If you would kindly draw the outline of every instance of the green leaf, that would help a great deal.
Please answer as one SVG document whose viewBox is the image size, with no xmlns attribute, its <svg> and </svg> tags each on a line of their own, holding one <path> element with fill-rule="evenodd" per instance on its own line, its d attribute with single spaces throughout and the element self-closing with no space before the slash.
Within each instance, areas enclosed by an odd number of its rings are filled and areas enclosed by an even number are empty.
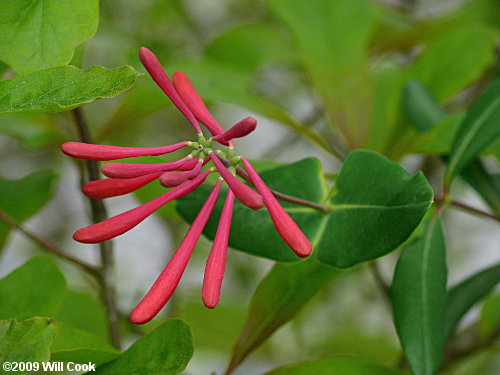
<svg viewBox="0 0 500 375">
<path fill-rule="evenodd" d="M 494 48 L 497 36 L 495 30 L 476 25 L 469 25 L 453 30 L 437 38 L 429 44 L 411 67 L 409 73 L 411 77 L 420 81 L 440 103 L 447 101 L 460 91 L 469 85 L 482 74 L 485 69 L 494 62 Z"/>
<path fill-rule="evenodd" d="M 500 173 L 489 173 L 480 159 L 478 158 L 468 164 L 460 173 L 460 177 L 468 183 L 484 200 L 495 213 L 500 213 Z"/>
<path fill-rule="evenodd" d="M 120 356 L 116 359 L 97 368 L 93 374 L 100 375 L 148 375 L 152 374 L 165 375 L 178 375 L 185 369 L 192 356 L 194 351 L 190 329 L 188 325 L 182 321 L 178 320 L 171 320 L 162 324 L 149 334 L 136 342 Z"/>
<path fill-rule="evenodd" d="M 500 281 L 500 263 L 481 271 L 475 274 L 451 288 L 448 294 L 448 301 L 446 309 L 444 328 L 444 336 L 447 341 L 452 335 L 457 325 L 466 312 L 476 303 L 485 297 Z"/>
<path fill-rule="evenodd" d="M 298 261 L 299 259 L 290 249 L 278 234 L 266 209 L 254 211 L 235 201 L 229 244 L 233 248 L 252 254 L 280 261 Z M 278 191 L 317 203 L 321 203 L 326 198 L 326 188 L 319 161 L 313 158 L 309 158 L 292 164 L 282 166 L 262 172 L 260 175 L 269 187 Z M 309 239 L 315 238 L 326 215 L 314 209 L 282 201 L 283 206 Z M 210 187 L 202 186 L 195 191 L 178 200 L 176 208 L 182 217 L 189 222 L 193 221 L 209 194 Z M 203 233 L 210 239 L 214 239 L 224 199 L 220 197 L 206 226 Z"/>
<path fill-rule="evenodd" d="M 431 187 L 421 172 L 412 176 L 401 166 L 374 152 L 361 150 L 351 152 L 344 161 L 335 187 L 336 193 L 331 199 L 332 209 L 317 248 L 319 259 L 324 262 L 340 268 L 350 267 L 358 263 L 385 255 L 402 244 L 416 228 L 431 205 L 433 194 Z"/>
<path fill-rule="evenodd" d="M 50 122 L 54 122 L 52 118 L 49 121 L 45 116 L 16 114 L 4 114 L 0 116 L 0 133 L 8 135 L 17 138 L 25 145 L 30 148 L 39 149 L 46 147 L 51 143 L 54 144 L 59 144 L 63 142 L 61 134 L 56 131 Z"/>
<path fill-rule="evenodd" d="M 55 317 L 58 322 L 65 322 L 76 328 L 93 333 L 105 340 L 109 338 L 107 321 L 104 308 L 101 302 L 95 297 L 87 293 L 72 290 L 68 290 L 61 309 Z"/>
<path fill-rule="evenodd" d="M 265 375 L 350 375 L 403 375 L 408 373 L 400 370 L 391 369 L 374 364 L 356 358 L 342 357 L 338 358 L 330 358 L 312 361 L 307 361 L 295 363 L 277 368 L 266 373 Z"/>
<path fill-rule="evenodd" d="M 57 334 L 57 329 L 51 319 L 33 318 L 18 323 L 13 319 L 0 321 L 0 363 L 11 362 L 35 362 L 48 361 L 50 357 L 50 347 Z M 0 374 L 10 374 L 10 372 L 0 370 Z M 28 372 L 15 372 L 21 374 Z"/>
<path fill-rule="evenodd" d="M 49 199 L 52 195 L 56 179 L 55 173 L 49 170 L 41 170 L 30 174 L 23 178 L 16 180 L 6 179 L 0 176 L 0 209 L 17 221 L 22 222 L 28 219 L 38 211 Z M 3 247 L 11 228 L 6 224 L 0 221 L 0 249 Z"/>
<path fill-rule="evenodd" d="M 446 175 L 447 182 L 451 182 L 454 177 L 469 163 L 479 155 L 481 151 L 496 139 L 500 134 L 500 80 L 496 80 L 489 88 L 477 101 L 468 112 L 464 120 L 456 133 L 449 159 Z"/>
<path fill-rule="evenodd" d="M 38 70 L 66 64 L 71 60 L 75 47 L 93 35 L 97 31 L 98 17 L 98 0 L 66 0 L 62 2 L 46 0 L 20 0 L 18 1 L 3 1 L 0 19 L 0 60 L 10 65 L 13 70 L 19 74 L 25 74 Z"/>
<path fill-rule="evenodd" d="M 219 36 L 207 46 L 206 56 L 221 63 L 252 71 L 256 69 L 264 63 L 273 62 L 282 62 L 286 63 L 295 62 L 296 57 L 291 45 L 290 41 L 283 32 L 273 25 L 261 24 L 256 25 L 247 25 L 233 29 Z"/>
<path fill-rule="evenodd" d="M 81 363 L 86 363 L 90 361 L 98 366 L 101 364 L 108 362 L 116 358 L 121 353 L 96 335 L 73 327 L 68 324 L 56 321 L 55 324 L 59 332 L 51 347 L 51 361 L 57 361 Z M 79 313 L 83 314 L 84 312 Z"/>
<path fill-rule="evenodd" d="M 429 131 L 438 123 L 448 116 L 433 96 L 422 83 L 417 80 L 411 80 L 406 83 L 403 98 L 403 103 L 406 113 L 412 121 L 416 128 L 417 132 L 421 133 L 425 133 Z"/>
<path fill-rule="evenodd" d="M 331 120 L 344 134 L 352 146 L 364 146 L 371 115 L 371 84 L 366 51 L 370 36 L 379 18 L 377 7 L 369 1 L 361 0 L 311 0 L 306 2 L 301 0 L 272 0 L 271 9 L 284 20 L 296 38 L 298 52 L 313 86 L 321 96 Z"/>
<path fill-rule="evenodd" d="M 131 67 L 127 66 L 111 69 L 107 69 L 101 66 L 94 66 L 84 70 L 71 66 L 61 66 L 39 71 L 0 82 L 0 113 L 24 112 L 29 113 L 50 113 L 66 111 L 102 98 L 110 98 L 119 94 L 131 87 L 140 74 Z"/>
<path fill-rule="evenodd" d="M 228 368 L 230 370 L 235 368 L 254 350 L 264 342 L 280 327 L 292 319 L 309 300 L 328 282 L 340 272 L 332 267 L 320 263 L 314 256 L 306 260 L 291 264 L 277 263 L 260 283 L 251 300 L 246 322 L 233 350 L 232 358 Z"/>
<path fill-rule="evenodd" d="M 482 307 L 481 312 L 481 316 L 479 322 L 479 336 L 481 340 L 485 340 L 490 339 L 500 325 L 500 294 L 494 294 L 486 299 Z"/>
<path fill-rule="evenodd" d="M 30 259 L 22 266 L 0 280 L 0 301 L 2 301 L 0 308 L 0 319 L 15 318 L 19 320 L 24 320 L 35 316 L 50 317 L 54 317 L 61 307 L 65 296 L 66 288 L 66 281 L 54 262 L 46 258 L 40 257 L 36 257 Z"/>
<path fill-rule="evenodd" d="M 404 249 L 397 263 L 391 288 L 391 294 L 396 328 L 409 365 L 415 375 L 431 375 L 436 373 L 439 366 L 444 343 L 443 330 L 447 297 L 446 284 L 447 277 L 445 241 L 439 220 L 435 218 L 428 223 L 424 236 Z"/>
</svg>

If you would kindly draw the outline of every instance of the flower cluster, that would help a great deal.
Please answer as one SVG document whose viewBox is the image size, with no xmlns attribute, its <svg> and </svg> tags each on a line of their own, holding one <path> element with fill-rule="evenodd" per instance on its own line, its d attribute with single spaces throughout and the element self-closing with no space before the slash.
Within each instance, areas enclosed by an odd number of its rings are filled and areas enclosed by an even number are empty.
<svg viewBox="0 0 500 375">
<path fill-rule="evenodd" d="M 151 320 L 163 307 L 176 289 L 194 248 L 217 201 L 223 182 L 229 187 L 211 251 L 207 260 L 202 291 L 203 303 L 212 309 L 218 304 L 225 268 L 227 248 L 235 197 L 243 204 L 256 211 L 265 205 L 280 236 L 299 257 L 307 257 L 312 251 L 311 243 L 282 207 L 246 158 L 235 155 L 233 139 L 245 136 L 255 129 L 257 121 L 249 116 L 225 131 L 213 117 L 185 74 L 176 71 L 171 81 L 154 54 L 146 48 L 140 48 L 140 59 L 152 78 L 197 131 L 197 141 L 185 141 L 162 147 L 122 147 L 72 142 L 68 142 L 62 145 L 63 152 L 75 158 L 103 161 L 150 155 L 155 156 L 169 153 L 185 148 L 193 150 L 188 155 L 174 162 L 151 164 L 108 163 L 103 165 L 101 171 L 107 178 L 86 183 L 81 190 L 85 195 L 94 199 L 101 199 L 130 193 L 157 179 L 164 186 L 171 189 L 158 197 L 138 207 L 77 231 L 72 238 L 82 243 L 96 243 L 114 238 L 130 230 L 164 205 L 193 191 L 202 184 L 210 173 L 217 172 L 220 176 L 179 247 L 148 293 L 131 313 L 131 321 L 137 324 L 143 324 Z M 257 192 L 236 177 L 236 170 L 243 171 L 239 163 L 243 166 Z M 198 123 L 204 124 L 213 137 L 206 140 Z M 214 167 L 204 167 L 210 160 Z M 225 148 L 215 149 L 217 143 Z"/>
</svg>

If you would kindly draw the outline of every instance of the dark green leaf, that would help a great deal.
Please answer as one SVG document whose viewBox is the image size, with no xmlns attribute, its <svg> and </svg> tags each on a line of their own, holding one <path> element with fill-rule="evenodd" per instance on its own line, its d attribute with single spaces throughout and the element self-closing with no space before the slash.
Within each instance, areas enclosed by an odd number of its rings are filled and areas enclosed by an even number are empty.
<svg viewBox="0 0 500 375">
<path fill-rule="evenodd" d="M 149 375 L 153 374 L 164 375 L 178 375 L 185 369 L 193 354 L 193 346 L 190 329 L 188 325 L 182 321 L 178 320 L 171 320 L 162 324 L 146 336 L 137 341 L 118 358 L 99 367 L 91 374 L 102 375 Z"/>
<path fill-rule="evenodd" d="M 96 31 L 98 23 L 98 0 L 68 0 L 57 2 L 46 0 L 24 0 L 20 1 L 8 1 L 2 2 L 2 11 L 0 17 L 0 60 L 11 66 L 13 70 L 19 74 L 23 74 L 46 68 L 69 63 L 76 46 L 92 36 Z"/>
<path fill-rule="evenodd" d="M 333 122 L 345 134 L 352 146 L 362 146 L 366 139 L 370 118 L 371 98 L 371 85 L 368 67 L 366 50 L 370 35 L 376 25 L 379 15 L 376 6 L 368 0 L 311 0 L 307 1 L 297 0 L 275 0 L 270 2 L 273 11 L 283 18 L 297 40 L 297 50 L 313 86 L 319 93 Z"/>
<path fill-rule="evenodd" d="M 19 320 L 24 320 L 35 316 L 50 317 L 54 317 L 61 307 L 65 296 L 66 288 L 66 283 L 64 278 L 54 263 L 47 258 L 37 257 L 31 259 L 22 266 L 0 280 L 0 319 L 15 318 Z"/>
<path fill-rule="evenodd" d="M 336 267 L 344 268 L 352 266 L 358 263 L 385 255 L 402 244 L 416 228 L 431 205 L 433 194 L 431 187 L 421 172 L 412 176 L 403 167 L 372 151 L 353 151 L 346 158 L 340 172 L 336 187 L 337 192 L 331 199 L 333 206 L 318 246 L 317 251 L 320 260 Z"/>
<path fill-rule="evenodd" d="M 108 327 L 104 308 L 101 302 L 95 297 L 87 293 L 68 290 L 61 309 L 55 317 L 57 321 L 67 323 L 76 328 L 94 333 L 95 334 L 105 340 L 108 340 Z"/>
<path fill-rule="evenodd" d="M 132 67 L 127 66 L 111 69 L 107 69 L 101 66 L 95 66 L 84 70 L 71 66 L 60 66 L 9 79 L 0 82 L 0 113 L 24 112 L 29 113 L 59 112 L 66 111 L 102 98 L 108 98 L 118 95 L 132 86 L 139 75 Z"/>
<path fill-rule="evenodd" d="M 479 155 L 481 151 L 496 139 L 500 134 L 500 79 L 492 84 L 489 88 L 478 100 L 468 112 L 456 133 L 449 159 L 448 168 L 446 174 L 447 181 L 451 182 L 454 177 L 461 172 L 463 168 Z"/>
<path fill-rule="evenodd" d="M 56 175 L 51 170 L 43 170 L 34 172 L 21 179 L 15 180 L 6 179 L 0 176 L 0 209 L 19 222 L 25 221 L 37 212 L 49 199 L 52 195 L 56 179 Z M 10 231 L 10 227 L 6 224 L 0 221 L 0 249 L 2 248 Z"/>
<path fill-rule="evenodd" d="M 260 283 L 252 298 L 250 305 L 246 322 L 234 349 L 229 369 L 234 369 L 254 350 L 266 340 L 280 327 L 292 319 L 309 300 L 328 282 L 340 272 L 336 269 L 318 262 L 314 256 L 307 260 L 291 264 L 277 263 Z"/>
<path fill-rule="evenodd" d="M 444 336 L 445 340 L 450 338 L 463 315 L 476 303 L 486 296 L 500 281 L 500 264 L 494 266 L 481 271 L 464 280 L 452 288 L 448 294 L 448 303 L 447 303 L 444 328 Z"/>
<path fill-rule="evenodd" d="M 422 83 L 417 80 L 411 80 L 406 83 L 403 99 L 404 108 L 407 114 L 412 121 L 419 133 L 425 133 L 432 129 L 435 125 L 444 119 L 447 115 L 433 96 Z"/>
<path fill-rule="evenodd" d="M 496 34 L 494 30 L 477 25 L 467 25 L 467 26 L 455 29 L 437 38 L 429 44 L 410 69 L 410 76 L 421 81 L 424 85 L 441 104 L 469 85 L 483 73 L 484 69 L 494 61 L 494 48 L 496 41 Z"/>
<path fill-rule="evenodd" d="M 410 367 L 415 375 L 430 375 L 435 374 L 439 366 L 443 347 L 443 329 L 447 297 L 446 284 L 447 280 L 446 255 L 445 243 L 441 225 L 438 219 L 434 218 L 428 224 L 424 236 L 404 249 L 397 263 L 391 288 L 395 325 L 406 357 Z"/>
<path fill-rule="evenodd" d="M 55 324 L 59 332 L 51 347 L 51 361 L 59 361 L 81 363 L 91 362 L 98 365 L 108 362 L 116 358 L 121 353 L 115 349 L 99 337 L 92 333 L 81 330 L 73 327 L 68 324 L 56 321 Z M 80 315 L 84 314 L 83 310 Z"/>
<path fill-rule="evenodd" d="M 480 159 L 475 159 L 470 163 L 461 171 L 460 176 L 464 180 L 479 193 L 484 200 L 495 213 L 500 213 L 500 174 L 496 173 L 489 173 Z"/>
<path fill-rule="evenodd" d="M 51 319 L 33 318 L 17 323 L 15 319 L 0 321 L 0 363 L 9 362 L 35 362 L 48 361 L 50 357 L 50 347 L 57 334 L 57 329 Z M 0 370 L 0 374 L 10 374 L 10 372 Z M 15 372 L 18 374 L 26 374 L 27 371 Z"/>
<path fill-rule="evenodd" d="M 229 240 L 229 245 L 238 250 L 280 261 L 296 261 L 300 259 L 295 255 L 281 238 L 277 232 L 266 209 L 254 211 L 236 201 Z M 318 203 L 322 202 L 326 195 L 326 187 L 318 159 L 308 158 L 301 161 L 262 172 L 261 176 L 268 186 L 281 192 Z M 309 239 L 313 239 L 318 234 L 320 224 L 324 221 L 326 215 L 314 209 L 282 201 L 283 206 Z M 178 200 L 176 207 L 182 217 L 189 222 L 193 221 L 207 197 L 211 188 L 207 186 L 202 186 L 194 192 Z M 221 196 L 203 233 L 209 238 L 214 239 L 224 200 Z"/>
<path fill-rule="evenodd" d="M 312 361 L 305 361 L 292 364 L 277 368 L 266 373 L 265 375 L 350 375 L 403 375 L 408 373 L 400 370 L 391 369 L 374 364 L 356 358 L 340 357 L 338 358 L 331 358 Z"/>
</svg>

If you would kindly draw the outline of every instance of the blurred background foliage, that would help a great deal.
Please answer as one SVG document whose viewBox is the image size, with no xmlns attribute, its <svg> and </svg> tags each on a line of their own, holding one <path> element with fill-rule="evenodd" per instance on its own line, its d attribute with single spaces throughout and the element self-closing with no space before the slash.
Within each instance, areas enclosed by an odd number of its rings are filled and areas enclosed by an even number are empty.
<svg viewBox="0 0 500 375">
<path fill-rule="evenodd" d="M 328 179 L 335 179 L 341 159 L 354 148 L 371 149 L 401 163 L 412 173 L 421 168 L 437 192 L 442 192 L 443 157 L 449 153 L 454 134 L 469 107 L 500 74 L 498 46 L 500 3 L 495 0 L 319 1 L 209 0 L 109 0 L 100 2 L 100 19 L 96 35 L 78 47 L 70 64 L 85 68 L 95 65 L 114 67 L 128 64 L 144 73 L 138 58 L 138 48 L 143 45 L 153 50 L 169 73 L 183 69 L 225 128 L 250 113 L 260 121 L 256 133 L 238 145 L 240 153 L 260 161 L 260 169 L 315 156 L 321 160 Z M 125 317 L 177 247 L 187 228 L 172 204 L 167 206 L 138 230 L 116 240 L 118 304 L 123 314 L 122 333 L 128 345 L 171 316 L 183 319 L 191 325 L 196 350 L 186 374 L 209 374 L 213 369 L 222 370 L 243 325 L 250 296 L 273 262 L 231 251 L 220 305 L 214 310 L 205 309 L 200 300 L 201 277 L 210 243 L 203 238 L 173 299 L 157 319 L 143 327 L 132 327 Z M 87 207 L 78 189 L 78 169 L 83 167 L 61 154 L 59 144 L 77 138 L 68 113 L 54 114 L 4 114 L 0 116 L 0 205 L 20 222 L 30 219 L 28 226 L 67 251 L 92 263 L 98 259 L 94 248 L 72 242 L 70 233 L 87 224 Z M 257 374 L 285 363 L 343 355 L 356 355 L 381 365 L 396 366 L 402 355 L 384 295 L 378 290 L 367 266 L 358 266 L 336 277 L 287 325 L 270 338 L 235 374 Z M 97 101 L 82 107 L 97 143 L 130 146 L 151 146 L 169 144 L 190 138 L 191 128 L 148 76 L 142 76 L 131 89 L 115 98 Z M 498 260 L 498 228 L 492 222 L 451 210 L 444 217 L 448 243 L 448 259 L 451 285 Z M 67 262 L 59 262 L 70 288 L 56 316 L 62 321 L 106 339 L 106 322 L 92 282 Z M 498 212 L 499 140 L 490 145 L 474 169 L 464 170 L 453 191 L 453 196 L 473 205 Z M 0 244 L 3 248 L 0 272 L 3 276 L 41 251 L 32 243 L 0 223 Z M 462 358 L 445 361 L 444 374 L 495 374 L 498 355 L 493 349 L 479 349 Z M 481 332 L 492 332 L 498 324 L 499 298 L 495 293 L 463 319 L 461 332 L 478 323 Z M 109 200 L 110 213 L 119 213 L 135 204 L 129 196 Z M 152 185 L 137 191 L 134 200 L 142 202 L 155 198 L 162 188 Z M 397 255 L 389 254 L 381 262 L 382 277 L 389 282 Z M 5 64 L 0 69 L 4 79 L 14 75 Z"/>
</svg>

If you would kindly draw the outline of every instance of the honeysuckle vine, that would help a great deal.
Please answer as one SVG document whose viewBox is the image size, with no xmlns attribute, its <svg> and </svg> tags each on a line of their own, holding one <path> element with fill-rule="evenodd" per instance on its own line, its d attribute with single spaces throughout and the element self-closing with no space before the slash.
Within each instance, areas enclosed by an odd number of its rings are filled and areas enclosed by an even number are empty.
<svg viewBox="0 0 500 375">
<path fill-rule="evenodd" d="M 219 197 L 223 182 L 229 187 L 213 245 L 207 261 L 202 291 L 203 302 L 209 308 L 214 308 L 219 301 L 221 285 L 223 280 L 232 214 L 235 198 L 251 209 L 258 210 L 265 206 L 279 234 L 297 256 L 306 257 L 312 253 L 312 244 L 284 209 L 247 159 L 236 154 L 233 139 L 247 136 L 256 128 L 257 122 L 251 117 L 245 118 L 226 131 L 213 117 L 185 74 L 176 71 L 171 81 L 154 54 L 146 48 L 140 48 L 140 60 L 153 79 L 194 128 L 197 134 L 195 141 L 183 141 L 172 145 L 157 147 L 125 147 L 101 145 L 79 142 L 68 142 L 62 145 L 63 152 L 73 157 L 88 160 L 103 161 L 142 156 L 157 156 L 187 149 L 189 154 L 175 161 L 155 164 L 109 163 L 102 165 L 101 172 L 108 178 L 86 182 L 81 189 L 91 199 L 101 199 L 130 193 L 155 180 L 165 187 L 171 189 L 154 199 L 138 207 L 78 230 L 73 236 L 75 240 L 84 243 L 102 243 L 130 230 L 167 203 L 190 193 L 203 184 L 211 173 L 218 173 L 219 178 L 177 250 L 147 294 L 133 310 L 130 318 L 133 323 L 142 324 L 151 320 L 169 300 L 179 283 L 190 257 Z M 203 134 L 200 123 L 206 126 L 212 136 L 207 139 Z M 256 191 L 239 179 L 237 175 L 242 175 L 255 187 Z"/>
</svg>

